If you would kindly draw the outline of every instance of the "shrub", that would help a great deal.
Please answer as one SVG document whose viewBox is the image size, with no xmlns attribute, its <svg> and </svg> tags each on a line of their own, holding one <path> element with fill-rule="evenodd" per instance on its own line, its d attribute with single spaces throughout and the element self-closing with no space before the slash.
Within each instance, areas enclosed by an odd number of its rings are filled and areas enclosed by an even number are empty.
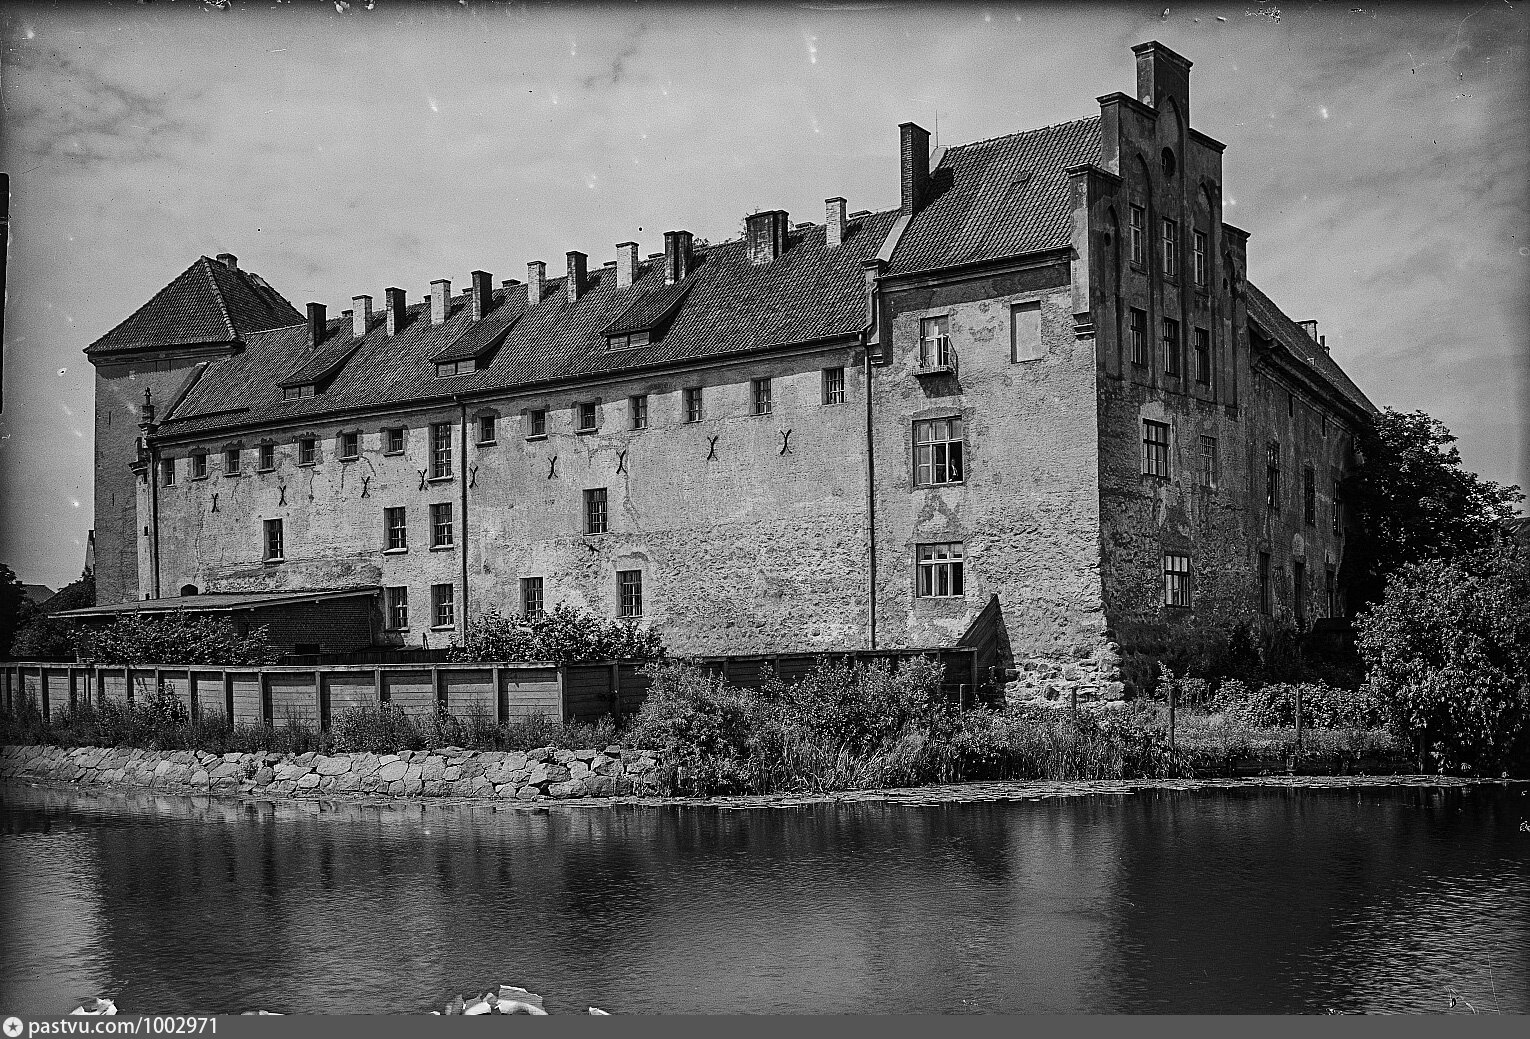
<svg viewBox="0 0 1530 1039">
<path fill-rule="evenodd" d="M 385 754 L 404 749 L 422 749 L 419 734 L 413 723 L 400 707 L 391 703 L 347 708 L 333 718 L 331 725 L 334 749 L 339 752 L 365 752 Z"/>
<path fill-rule="evenodd" d="M 1372 684 L 1398 727 L 1442 768 L 1490 772 L 1530 770 L 1530 609 L 1530 550 L 1506 542 L 1449 563 L 1436 560 L 1406 565 L 1392 574 L 1381 601 L 1356 619 L 1359 649 L 1368 666 Z"/>
<path fill-rule="evenodd" d="M 561 605 L 534 619 L 507 617 L 492 606 L 470 623 L 462 646 L 452 648 L 450 659 L 468 662 L 512 661 L 567 662 L 617 660 L 651 661 L 664 659 L 666 651 L 658 631 L 627 621 L 609 621 L 570 607 Z"/>
<path fill-rule="evenodd" d="M 78 630 L 77 649 L 83 659 L 110 665 L 134 665 L 146 663 L 196 664 L 258 664 L 274 662 L 276 653 L 269 643 L 267 628 L 262 626 L 241 635 L 230 619 L 176 612 L 164 615 L 124 614 L 105 627 Z"/>
<path fill-rule="evenodd" d="M 1214 710 L 1231 716 L 1236 723 L 1258 728 L 1295 727 L 1298 689 L 1302 700 L 1302 722 L 1305 727 L 1374 729 L 1384 726 L 1389 719 L 1385 706 L 1372 691 L 1364 687 L 1354 690 L 1331 686 L 1320 682 L 1294 683 L 1269 683 L 1252 692 L 1238 680 L 1229 680 L 1222 683 L 1208 705 Z"/>
<path fill-rule="evenodd" d="M 760 698 L 732 687 L 724 680 L 689 664 L 665 663 L 650 665 L 645 671 L 653 683 L 628 735 L 632 744 L 656 751 L 675 773 L 670 783 L 677 789 L 701 795 L 752 789 L 751 746 L 766 718 Z"/>
</svg>

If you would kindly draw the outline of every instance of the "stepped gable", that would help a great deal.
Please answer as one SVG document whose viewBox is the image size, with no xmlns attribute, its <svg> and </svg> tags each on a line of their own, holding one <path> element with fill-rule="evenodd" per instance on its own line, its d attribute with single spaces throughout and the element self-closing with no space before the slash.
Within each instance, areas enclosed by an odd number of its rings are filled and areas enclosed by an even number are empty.
<svg viewBox="0 0 1530 1039">
<path fill-rule="evenodd" d="M 1251 282 L 1246 282 L 1245 302 L 1249 320 L 1316 374 L 1316 376 L 1353 404 L 1371 415 L 1379 411 L 1330 355 Z"/>
<path fill-rule="evenodd" d="M 890 274 L 905 274 L 1067 247 L 1072 244 L 1072 215 L 1067 168 L 1101 162 L 1101 118 L 1093 117 L 954 147 L 947 150 L 930 174 L 929 196 L 911 220 L 890 260 Z"/>
<path fill-rule="evenodd" d="M 161 347 L 233 343 L 250 334 L 302 322 L 302 315 L 260 277 L 204 255 L 152 297 L 147 303 L 85 349 L 88 355 L 138 351 Z"/>
<path fill-rule="evenodd" d="M 304 324 L 247 336 L 243 352 L 210 360 L 205 375 L 160 426 L 166 434 L 191 435 L 224 427 L 324 415 L 332 411 L 448 399 L 458 394 L 518 388 L 687 360 L 751 352 L 857 334 L 867 323 L 864 260 L 876 256 L 898 214 L 889 210 L 851 220 L 841 246 L 828 247 L 823 224 L 791 230 L 784 253 L 770 263 L 752 263 L 742 239 L 697 248 L 682 300 L 651 345 L 610 351 L 606 331 L 627 314 L 646 310 L 641 301 L 666 297 L 662 261 L 642 264 L 632 286 L 618 288 L 612 266 L 590 272 L 578 300 L 569 303 L 564 278 L 547 279 L 542 299 L 527 307 L 525 285 L 494 291 L 494 305 L 481 322 L 472 323 L 470 293 L 452 296 L 446 321 L 431 325 L 429 303 L 409 305 L 399 332 L 390 337 L 381 321 L 353 348 L 336 342 L 335 352 L 348 354 L 322 394 L 285 401 L 280 384 L 304 369 L 311 372 L 329 365 L 309 356 Z M 437 378 L 434 359 L 454 357 L 469 343 L 486 345 L 502 336 L 491 363 L 477 372 Z"/>
</svg>

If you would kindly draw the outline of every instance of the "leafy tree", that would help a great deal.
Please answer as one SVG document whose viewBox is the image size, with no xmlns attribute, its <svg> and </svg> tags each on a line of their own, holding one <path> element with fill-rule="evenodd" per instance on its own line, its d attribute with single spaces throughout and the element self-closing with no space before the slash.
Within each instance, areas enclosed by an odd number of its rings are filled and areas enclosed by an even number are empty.
<svg viewBox="0 0 1530 1039">
<path fill-rule="evenodd" d="M 1346 554 L 1347 579 L 1356 605 L 1378 601 L 1388 574 L 1407 564 L 1430 558 L 1452 559 L 1478 550 L 1503 537 L 1504 522 L 1522 496 L 1517 487 L 1497 485 L 1463 468 L 1455 440 L 1445 425 L 1423 412 L 1402 413 L 1389 408 L 1375 418 L 1371 429 L 1356 443 L 1361 462 L 1344 491 L 1356 535 Z"/>
<path fill-rule="evenodd" d="M 475 662 L 500 661 L 541 661 L 564 662 L 622 660 L 652 661 L 665 659 L 666 651 L 659 633 L 631 622 L 609 621 L 570 607 L 560 605 L 534 619 L 509 618 L 491 607 L 468 625 L 464 646 L 452 650 L 451 659 Z"/>
<path fill-rule="evenodd" d="M 58 612 L 88 607 L 95 604 L 95 582 L 93 570 L 86 569 L 81 577 L 38 606 L 30 621 L 17 632 L 12 644 L 12 655 L 18 660 L 73 660 L 75 655 L 77 624 L 55 617 Z"/>
<path fill-rule="evenodd" d="M 12 644 L 17 631 L 26 624 L 35 608 L 25 593 L 24 587 L 10 567 L 0 563 L 0 657 L 12 658 Z"/>
<path fill-rule="evenodd" d="M 261 626 L 242 636 L 230 619 L 179 612 L 163 615 L 124 614 L 105 627 L 80 629 L 76 637 L 76 647 L 81 656 L 101 664 L 128 665 L 161 663 L 179 665 L 193 664 L 236 665 L 270 663 L 277 656 L 268 639 L 268 628 Z"/>
<path fill-rule="evenodd" d="M 1368 667 L 1370 679 L 1403 734 L 1421 744 L 1440 766 L 1489 772 L 1530 769 L 1530 608 L 1530 548 L 1506 541 L 1450 561 L 1434 560 L 1406 564 L 1390 577 L 1383 600 L 1356 619 L 1359 650 Z"/>
</svg>

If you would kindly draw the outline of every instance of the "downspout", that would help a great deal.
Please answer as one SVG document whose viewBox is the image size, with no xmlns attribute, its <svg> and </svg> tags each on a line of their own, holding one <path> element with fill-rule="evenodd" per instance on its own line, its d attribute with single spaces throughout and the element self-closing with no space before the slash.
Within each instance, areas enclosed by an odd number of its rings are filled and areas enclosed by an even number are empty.
<svg viewBox="0 0 1530 1039">
<path fill-rule="evenodd" d="M 460 395 L 455 398 L 459 406 L 460 426 L 460 495 L 462 519 L 461 575 L 462 591 L 459 629 L 462 637 L 462 645 L 466 647 L 469 603 L 468 588 L 468 557 L 469 549 L 468 492 L 469 467 L 468 460 L 468 432 L 466 406 Z"/>
<path fill-rule="evenodd" d="M 149 449 L 150 461 L 148 472 L 151 500 L 151 538 L 150 551 L 151 555 L 152 599 L 160 599 L 160 534 L 158 500 L 159 454 L 157 447 L 151 445 Z"/>
<path fill-rule="evenodd" d="M 875 476 L 871 358 L 870 342 L 872 330 L 879 330 L 880 304 L 879 300 L 880 274 L 876 272 L 868 280 L 868 320 L 859 337 L 863 356 L 863 368 L 865 407 L 866 492 L 868 551 L 868 625 L 869 649 L 877 650 L 877 573 L 875 503 Z M 869 274 L 880 269 L 878 261 L 867 261 L 867 270 Z"/>
</svg>

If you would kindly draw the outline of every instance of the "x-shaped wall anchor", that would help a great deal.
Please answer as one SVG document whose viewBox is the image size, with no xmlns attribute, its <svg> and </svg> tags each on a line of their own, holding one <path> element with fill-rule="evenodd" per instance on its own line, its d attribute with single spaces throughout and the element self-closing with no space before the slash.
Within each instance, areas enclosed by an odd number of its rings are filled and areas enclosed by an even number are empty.
<svg viewBox="0 0 1530 1039">
<path fill-rule="evenodd" d="M 790 445 L 791 429 L 781 430 L 782 444 L 778 454 L 783 455 L 792 454 L 793 452 Z"/>
<path fill-rule="evenodd" d="M 468 486 L 471 488 L 476 486 L 476 474 L 478 470 L 478 466 L 471 466 L 469 473 L 469 482 Z"/>
<path fill-rule="evenodd" d="M 627 451 L 620 451 L 617 456 L 618 460 L 616 471 L 618 474 L 627 472 L 626 467 L 626 461 Z"/>
<path fill-rule="evenodd" d="M 557 456 L 551 456 L 549 459 L 549 468 L 547 478 L 551 479 L 556 477 L 556 470 Z"/>
<path fill-rule="evenodd" d="M 362 479 L 363 482 L 360 497 L 365 498 L 369 497 L 369 482 L 371 478 L 370 476 L 363 476 Z"/>
<path fill-rule="evenodd" d="M 211 512 L 215 513 L 219 511 L 218 502 L 219 493 L 213 493 L 211 496 Z"/>
<path fill-rule="evenodd" d="M 715 435 L 710 437 L 709 438 L 709 449 L 707 459 L 710 460 L 717 458 L 715 451 L 717 442 L 721 435 Z"/>
<path fill-rule="evenodd" d="M 278 488 L 279 490 L 279 505 L 286 505 L 285 495 L 286 489 L 285 484 L 279 484 Z"/>
<path fill-rule="evenodd" d="M 419 488 L 422 490 L 426 488 L 427 484 L 427 474 L 428 470 L 422 469 L 417 471 L 420 479 Z"/>
</svg>

